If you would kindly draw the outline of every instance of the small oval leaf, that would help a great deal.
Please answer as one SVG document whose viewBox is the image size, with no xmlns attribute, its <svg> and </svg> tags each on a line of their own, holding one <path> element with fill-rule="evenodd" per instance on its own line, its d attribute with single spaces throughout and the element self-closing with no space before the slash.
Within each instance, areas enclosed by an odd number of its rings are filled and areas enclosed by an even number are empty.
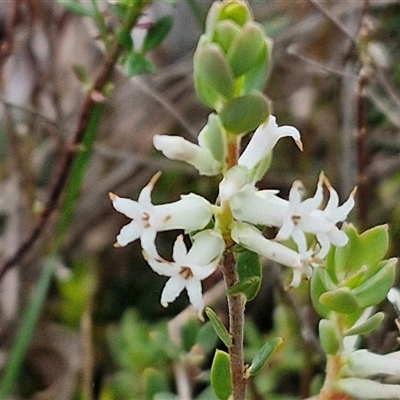
<svg viewBox="0 0 400 400">
<path fill-rule="evenodd" d="M 215 354 L 211 368 L 211 374 L 210 379 L 212 388 L 216 396 L 221 400 L 228 400 L 232 393 L 232 379 L 231 374 L 230 359 L 229 354 L 223 351 L 217 349 Z"/>
<path fill-rule="evenodd" d="M 322 294 L 319 299 L 319 300 L 323 306 L 332 311 L 345 314 L 351 314 L 359 309 L 359 305 L 355 296 L 351 290 L 347 287 L 343 287 Z"/>
<path fill-rule="evenodd" d="M 257 253 L 247 250 L 238 254 L 236 264 L 240 283 L 245 284 L 246 288 L 241 292 L 246 296 L 248 302 L 249 301 L 253 300 L 257 294 L 259 290 L 261 285 L 262 271 L 262 267 L 259 256 Z"/>
<path fill-rule="evenodd" d="M 381 323 L 383 320 L 385 316 L 383 312 L 378 312 L 359 325 L 353 327 L 344 332 L 344 336 L 359 335 L 365 335 L 370 333 L 376 329 Z"/>
<path fill-rule="evenodd" d="M 206 307 L 205 312 L 207 316 L 212 324 L 216 333 L 223 343 L 229 348 L 232 344 L 231 338 L 226 328 L 218 317 L 216 313 L 210 307 Z"/>
<path fill-rule="evenodd" d="M 273 354 L 284 342 L 282 338 L 277 337 L 272 339 L 262 346 L 262 348 L 258 352 L 254 358 L 248 370 L 248 374 L 252 376 L 256 375 L 262 369 Z"/>
<path fill-rule="evenodd" d="M 381 261 L 382 267 L 377 271 L 378 272 L 359 286 L 353 289 L 353 292 L 357 300 L 361 307 L 365 308 L 369 306 L 377 304 L 384 300 L 388 292 L 393 285 L 395 277 L 397 258 L 393 258 L 382 262 Z"/>
<path fill-rule="evenodd" d="M 246 280 L 241 281 L 229 288 L 226 292 L 227 295 L 232 296 L 239 295 L 241 294 L 245 296 L 247 301 L 253 299 L 258 291 L 259 287 L 260 287 L 261 281 L 259 277 L 255 276 L 254 277 L 250 277 L 245 279 Z M 247 293 L 249 293 L 251 298 L 250 299 L 247 297 Z"/>
<path fill-rule="evenodd" d="M 234 99 L 228 103 L 224 105 L 220 113 L 221 120 L 224 127 L 229 133 L 238 134 L 245 134 L 255 129 L 267 119 L 270 113 L 270 102 L 267 97 L 266 97 L 260 93 L 252 93 Z"/>
<path fill-rule="evenodd" d="M 173 17 L 170 15 L 164 15 L 155 22 L 147 32 L 143 44 L 142 51 L 146 53 L 147 52 L 155 48 L 162 43 L 168 34 L 171 30 L 173 25 Z"/>
<path fill-rule="evenodd" d="M 331 355 L 335 355 L 339 350 L 341 346 L 341 338 L 335 324 L 332 320 L 322 319 L 319 323 L 319 332 L 320 342 L 323 349 L 325 353 Z"/>
</svg>

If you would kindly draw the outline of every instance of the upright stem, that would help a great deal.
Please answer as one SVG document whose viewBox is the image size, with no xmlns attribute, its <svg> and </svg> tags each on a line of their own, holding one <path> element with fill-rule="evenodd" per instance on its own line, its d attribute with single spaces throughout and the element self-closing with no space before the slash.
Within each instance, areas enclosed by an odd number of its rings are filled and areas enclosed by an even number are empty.
<svg viewBox="0 0 400 400">
<path fill-rule="evenodd" d="M 237 295 L 235 296 L 228 296 L 229 328 L 229 332 L 232 340 L 232 344 L 229 348 L 233 387 L 233 400 L 244 400 L 245 396 L 246 382 L 244 374 L 243 340 L 244 316 L 244 301 L 242 296 Z M 230 288 L 238 282 L 235 259 L 234 255 L 230 252 L 225 252 L 224 265 L 222 269 L 227 288 Z"/>
</svg>

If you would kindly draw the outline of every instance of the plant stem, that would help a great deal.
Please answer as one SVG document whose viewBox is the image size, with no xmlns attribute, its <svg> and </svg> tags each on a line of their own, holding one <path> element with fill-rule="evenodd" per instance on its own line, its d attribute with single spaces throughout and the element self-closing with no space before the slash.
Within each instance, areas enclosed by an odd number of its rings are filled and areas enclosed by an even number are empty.
<svg viewBox="0 0 400 400">
<path fill-rule="evenodd" d="M 244 301 L 242 296 L 237 295 L 235 296 L 228 296 L 229 327 L 229 331 L 232 341 L 232 346 L 229 347 L 229 351 L 231 366 L 233 389 L 233 400 L 244 400 L 245 398 L 246 381 L 244 375 L 243 339 L 244 319 Z M 230 288 L 238 282 L 238 277 L 236 269 L 236 264 L 234 255 L 230 252 L 226 252 L 222 269 L 226 286 Z"/>
</svg>

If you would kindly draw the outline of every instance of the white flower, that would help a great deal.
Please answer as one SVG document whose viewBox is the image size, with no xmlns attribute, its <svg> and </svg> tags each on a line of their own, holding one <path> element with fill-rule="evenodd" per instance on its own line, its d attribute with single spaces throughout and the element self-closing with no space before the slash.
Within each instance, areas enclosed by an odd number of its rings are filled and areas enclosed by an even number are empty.
<svg viewBox="0 0 400 400">
<path fill-rule="evenodd" d="M 331 244 L 338 246 L 344 246 L 348 240 L 347 235 L 335 225 L 345 220 L 348 214 L 354 206 L 354 200 L 355 190 L 351 193 L 347 201 L 340 206 L 337 193 L 323 174 L 321 174 L 314 197 L 302 201 L 304 185 L 299 181 L 295 181 L 290 191 L 288 201 L 276 196 L 277 191 L 258 191 L 251 185 L 244 186 L 230 201 L 232 213 L 237 220 L 280 228 L 276 237 L 277 240 L 285 240 L 292 238 L 297 245 L 299 253 L 303 255 L 307 254 L 307 244 L 306 233 L 315 234 L 320 247 L 317 257 L 322 259 L 327 255 Z M 330 195 L 327 205 L 323 210 L 319 209 L 323 201 L 323 182 L 328 188 Z"/>
<path fill-rule="evenodd" d="M 365 349 L 361 349 L 353 352 L 348 356 L 346 364 L 343 371 L 346 375 L 361 377 L 371 376 L 380 374 L 395 375 L 400 375 L 400 352 L 389 353 L 384 355 L 376 354 Z"/>
<path fill-rule="evenodd" d="M 154 242 L 157 232 L 177 229 L 181 229 L 190 232 L 195 230 L 204 228 L 210 220 L 212 215 L 212 209 L 210 203 L 202 197 L 194 194 L 190 194 L 181 196 L 181 200 L 171 203 L 160 205 L 153 205 L 151 202 L 151 191 L 160 175 L 158 172 L 150 181 L 148 185 L 144 187 L 140 193 L 137 201 L 125 198 L 121 198 L 111 192 L 109 195 L 115 209 L 133 220 L 122 228 L 117 238 L 116 247 L 122 247 L 140 238 L 142 247 L 147 253 L 154 254 L 155 248 Z"/>
<path fill-rule="evenodd" d="M 158 135 L 154 135 L 153 140 L 153 144 L 156 149 L 160 151 L 168 158 L 174 160 L 183 161 L 195 167 L 201 175 L 211 176 L 219 174 L 221 171 L 221 165 L 212 155 L 209 149 L 201 146 L 204 143 L 200 143 L 200 146 L 192 143 L 183 138 L 178 136 Z"/>
<path fill-rule="evenodd" d="M 400 385 L 382 383 L 375 381 L 367 379 L 359 378 L 343 378 L 338 380 L 335 386 L 341 391 L 347 394 L 356 398 L 377 400 L 382 399 L 400 399 Z"/>
<path fill-rule="evenodd" d="M 165 260 L 159 256 L 155 257 L 143 251 L 143 255 L 146 260 L 154 271 L 159 274 L 170 277 L 163 290 L 161 297 L 161 304 L 165 307 L 177 298 L 184 288 L 186 288 L 191 304 L 198 310 L 200 317 L 204 307 L 204 303 L 202 295 L 201 281 L 211 275 L 215 270 L 218 264 L 220 258 L 225 248 L 225 244 L 221 235 L 217 232 L 213 230 L 205 230 L 196 234 L 193 238 L 194 243 L 188 252 L 182 235 L 177 237 L 173 249 L 172 262 Z"/>
<path fill-rule="evenodd" d="M 295 128 L 291 126 L 284 126 L 278 127 L 275 116 L 270 115 L 267 121 L 258 127 L 246 148 L 239 158 L 238 164 L 247 168 L 252 169 L 270 153 L 280 138 L 287 137 L 292 137 L 295 141 L 298 147 L 302 150 L 302 144 L 299 131 Z"/>
<path fill-rule="evenodd" d="M 264 237 L 260 231 L 253 226 L 249 224 L 239 222 L 235 222 L 232 227 L 231 236 L 235 242 L 252 251 L 270 260 L 292 268 L 293 270 L 293 277 L 289 287 L 297 287 L 301 282 L 304 273 L 308 279 L 311 275 L 312 271 L 311 263 L 295 251 L 281 244 Z"/>
</svg>

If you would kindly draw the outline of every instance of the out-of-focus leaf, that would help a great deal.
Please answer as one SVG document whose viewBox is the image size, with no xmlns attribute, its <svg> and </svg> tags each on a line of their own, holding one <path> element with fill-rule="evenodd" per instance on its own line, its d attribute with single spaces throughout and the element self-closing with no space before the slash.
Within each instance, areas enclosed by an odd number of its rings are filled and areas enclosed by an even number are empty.
<svg viewBox="0 0 400 400">
<path fill-rule="evenodd" d="M 149 73 L 153 73 L 156 71 L 156 67 L 151 60 L 147 59 L 145 55 L 139 52 L 131 52 L 127 57 L 125 64 L 126 71 L 128 76 L 132 77 L 140 74 Z"/>
<path fill-rule="evenodd" d="M 74 14 L 81 16 L 94 18 L 95 16 L 95 11 L 92 9 L 87 8 L 78 2 L 73 0 L 58 0 L 58 1 L 65 9 Z"/>
<path fill-rule="evenodd" d="M 283 343 L 283 339 L 278 337 L 277 337 L 270 340 L 266 343 L 264 345 L 258 352 L 254 358 L 248 370 L 249 375 L 255 376 L 265 365 L 273 354 Z"/>
<path fill-rule="evenodd" d="M 170 15 L 164 15 L 155 22 L 147 32 L 143 44 L 142 51 L 145 53 L 155 48 L 161 44 L 164 40 L 172 28 L 173 24 L 173 17 Z"/>
</svg>

